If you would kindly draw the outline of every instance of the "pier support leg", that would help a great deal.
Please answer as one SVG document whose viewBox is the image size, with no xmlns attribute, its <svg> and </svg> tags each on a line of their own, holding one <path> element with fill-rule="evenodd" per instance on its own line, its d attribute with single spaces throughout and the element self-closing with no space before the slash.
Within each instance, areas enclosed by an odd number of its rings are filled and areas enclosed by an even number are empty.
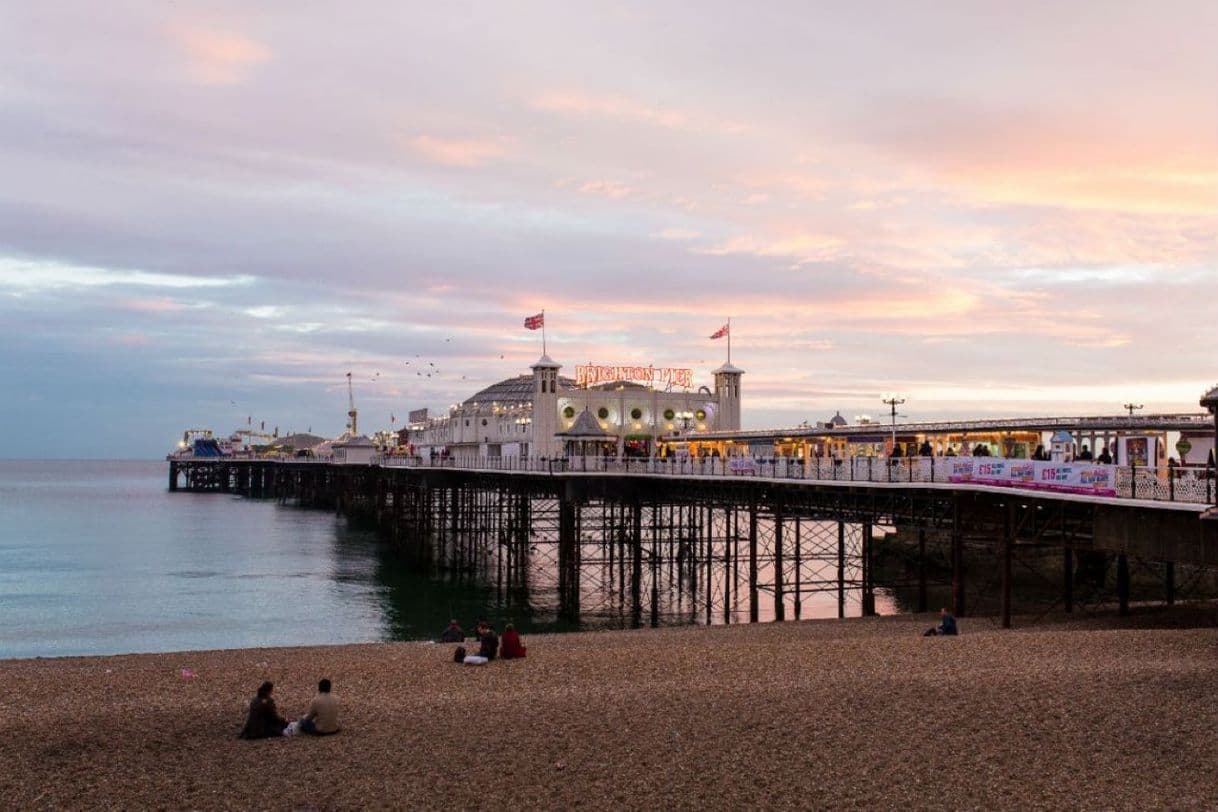
<svg viewBox="0 0 1218 812">
<path fill-rule="evenodd" d="M 1126 554 L 1119 554 L 1117 558 L 1117 587 L 1119 607 L 1119 615 L 1126 616 L 1129 612 L 1129 594 L 1130 590 L 1128 560 Z"/>
<path fill-rule="evenodd" d="M 640 628 L 642 616 L 641 594 L 642 584 L 642 507 L 640 502 L 636 501 L 631 504 L 632 513 L 631 520 L 632 572 L 631 576 L 632 628 Z"/>
<path fill-rule="evenodd" d="M 958 494 L 954 494 L 953 499 L 953 509 L 951 547 L 952 569 L 952 598 L 953 614 L 958 617 L 966 616 L 965 593 L 965 583 L 963 537 L 960 525 Z"/>
<path fill-rule="evenodd" d="M 1175 602 L 1175 566 L 1174 562 L 1168 561 L 1165 565 L 1165 590 L 1166 604 L 1171 607 Z"/>
<path fill-rule="evenodd" d="M 862 613 L 864 617 L 875 616 L 875 605 L 873 561 L 873 527 L 869 519 L 862 524 L 862 546 L 863 576 L 862 599 Z"/>
<path fill-rule="evenodd" d="M 759 619 L 759 607 L 757 557 L 757 508 L 755 504 L 750 506 L 749 517 L 749 603 L 750 623 L 757 623 Z"/>
<path fill-rule="evenodd" d="M 560 501 L 559 510 L 559 565 L 560 601 L 559 614 L 567 620 L 578 621 L 579 615 L 579 586 L 578 535 L 576 527 L 576 505 L 570 500 L 565 498 Z"/>
<path fill-rule="evenodd" d="M 1063 553 L 1063 597 L 1064 611 L 1071 614 L 1073 610 L 1073 594 L 1074 572 L 1073 550 L 1069 547 L 1065 547 Z"/>
<path fill-rule="evenodd" d="M 782 513 L 776 512 L 774 520 L 774 621 L 785 621 L 785 601 L 783 577 L 783 529 L 784 525 Z"/>
<path fill-rule="evenodd" d="M 170 462 L 169 467 L 169 473 L 168 490 L 175 493 L 178 489 L 178 464 L 175 462 Z"/>
<path fill-rule="evenodd" d="M 846 589 L 845 578 L 845 522 L 839 520 L 837 524 L 838 538 L 837 555 L 838 607 L 838 619 L 845 618 Z"/>
<path fill-rule="evenodd" d="M 917 612 L 922 613 L 928 612 L 927 576 L 926 555 L 926 532 L 924 528 L 918 528 L 918 544 L 919 548 L 918 559 L 918 595 Z"/>
<path fill-rule="evenodd" d="M 1014 529 L 1013 515 L 1015 507 L 1012 501 L 1008 507 L 1004 530 L 1002 558 L 1001 613 L 1001 622 L 1002 628 L 1007 629 L 1011 628 L 1012 579 L 1012 555 L 1014 541 L 1013 537 Z"/>
<path fill-rule="evenodd" d="M 795 522 L 794 578 L 795 576 L 794 593 L 794 613 L 797 620 L 801 618 L 801 596 L 802 592 L 801 575 L 801 522 L 799 517 L 796 517 Z"/>
</svg>

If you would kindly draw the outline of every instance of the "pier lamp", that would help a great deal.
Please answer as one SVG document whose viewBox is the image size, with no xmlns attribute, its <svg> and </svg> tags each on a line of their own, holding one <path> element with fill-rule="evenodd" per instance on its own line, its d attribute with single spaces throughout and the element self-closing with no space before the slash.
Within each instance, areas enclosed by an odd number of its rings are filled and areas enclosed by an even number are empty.
<svg viewBox="0 0 1218 812">
<path fill-rule="evenodd" d="M 693 412 L 689 410 L 682 410 L 677 412 L 675 416 L 682 421 L 682 434 L 688 433 L 690 423 L 694 416 Z"/>
<path fill-rule="evenodd" d="M 886 393 L 882 395 L 882 403 L 889 406 L 891 411 L 892 443 L 894 451 L 896 447 L 896 427 L 897 407 L 906 402 L 906 398 L 902 395 L 897 393 Z"/>
<path fill-rule="evenodd" d="M 1144 408 L 1144 404 L 1136 404 L 1131 402 L 1123 405 L 1123 408 L 1127 409 L 1130 417 L 1134 415 L 1135 410 L 1139 410 Z"/>
</svg>

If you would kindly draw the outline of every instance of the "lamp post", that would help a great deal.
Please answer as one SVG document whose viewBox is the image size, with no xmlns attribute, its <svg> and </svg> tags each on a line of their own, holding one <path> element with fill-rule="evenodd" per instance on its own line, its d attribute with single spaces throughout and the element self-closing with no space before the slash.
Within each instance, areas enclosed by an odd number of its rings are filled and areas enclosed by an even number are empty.
<svg viewBox="0 0 1218 812">
<path fill-rule="evenodd" d="M 896 393 L 887 393 L 882 396 L 882 403 L 889 406 L 891 411 L 891 425 L 893 450 L 895 451 L 896 447 L 896 428 L 897 406 L 906 402 L 906 398 Z"/>
<path fill-rule="evenodd" d="M 1132 417 L 1135 410 L 1139 410 L 1144 408 L 1144 404 L 1136 404 L 1131 402 L 1123 405 L 1123 408 L 1127 409 L 1130 417 Z"/>
</svg>

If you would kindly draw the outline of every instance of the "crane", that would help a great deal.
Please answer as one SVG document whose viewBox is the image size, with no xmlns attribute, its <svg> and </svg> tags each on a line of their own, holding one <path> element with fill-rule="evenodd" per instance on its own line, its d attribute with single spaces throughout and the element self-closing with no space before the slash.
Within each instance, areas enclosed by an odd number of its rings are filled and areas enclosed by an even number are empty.
<svg viewBox="0 0 1218 812">
<path fill-rule="evenodd" d="M 349 404 L 348 419 L 348 428 L 351 435 L 355 437 L 358 433 L 357 424 L 357 411 L 354 402 L 352 384 L 352 372 L 346 372 L 348 386 Z"/>
</svg>

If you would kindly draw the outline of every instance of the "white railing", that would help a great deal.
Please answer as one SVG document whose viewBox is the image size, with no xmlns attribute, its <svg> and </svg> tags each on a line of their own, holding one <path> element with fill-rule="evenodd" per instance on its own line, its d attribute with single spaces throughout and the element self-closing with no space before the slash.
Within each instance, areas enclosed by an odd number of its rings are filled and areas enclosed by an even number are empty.
<svg viewBox="0 0 1218 812">
<path fill-rule="evenodd" d="M 937 483 L 1011 487 L 1105 497 L 1201 504 L 1213 504 L 1218 496 L 1218 484 L 1213 469 L 1202 466 L 1166 466 L 1159 468 L 1107 465 L 1089 462 L 1059 463 L 979 457 L 929 457 L 895 458 L 869 457 L 808 459 L 735 457 L 625 458 L 582 456 L 556 458 L 457 456 L 435 457 L 375 455 L 370 463 L 377 466 L 435 469 L 453 469 L 552 474 L 571 473 L 638 474 L 710 477 L 747 477 L 824 482 L 902 484 Z M 332 464 L 333 459 L 286 457 L 274 461 L 301 464 Z M 197 458 L 211 463 L 235 458 Z M 170 459 L 185 460 L 192 458 L 175 455 Z"/>
<path fill-rule="evenodd" d="M 1176 466 L 1157 469 L 1086 462 L 1060 463 L 984 458 L 917 457 L 909 458 L 856 457 L 840 460 L 829 458 L 812 459 L 731 457 L 618 459 L 613 457 L 583 456 L 564 458 L 455 456 L 442 458 L 398 457 L 379 459 L 375 463 L 395 467 L 449 468 L 540 473 L 610 473 L 716 477 L 756 477 L 790 480 L 900 484 L 940 483 L 1002 486 L 1085 495 L 1206 504 L 1215 502 L 1216 486 L 1213 471 L 1202 466 Z M 1015 463 L 1024 479 L 990 477 L 986 469 L 1010 469 Z M 961 468 L 974 470 L 961 476 Z"/>
</svg>

